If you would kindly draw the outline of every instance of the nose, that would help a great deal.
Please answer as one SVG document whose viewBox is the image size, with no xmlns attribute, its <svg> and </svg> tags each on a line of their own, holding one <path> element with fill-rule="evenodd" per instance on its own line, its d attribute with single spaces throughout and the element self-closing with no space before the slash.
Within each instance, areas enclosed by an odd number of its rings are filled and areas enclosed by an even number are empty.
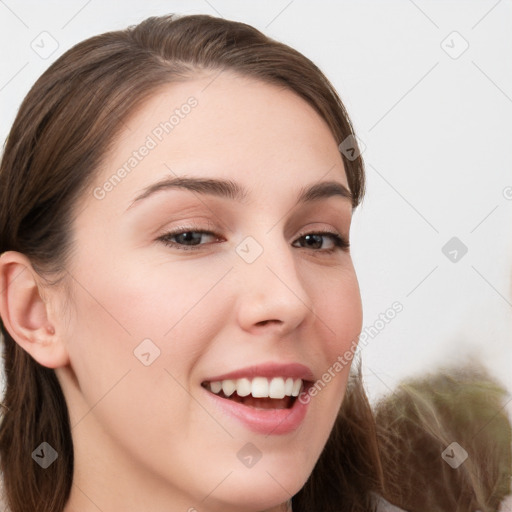
<svg viewBox="0 0 512 512">
<path fill-rule="evenodd" d="M 283 239 L 275 240 L 279 237 L 265 237 L 265 243 L 261 244 L 262 254 L 250 263 L 241 257 L 234 270 L 238 289 L 237 314 L 239 325 L 246 331 L 254 333 L 270 332 L 279 337 L 284 336 L 298 327 L 309 317 L 314 314 L 313 309 L 313 301 L 305 283 L 304 275 L 300 274 L 300 266 L 294 254 L 297 249 L 291 246 Z"/>
</svg>

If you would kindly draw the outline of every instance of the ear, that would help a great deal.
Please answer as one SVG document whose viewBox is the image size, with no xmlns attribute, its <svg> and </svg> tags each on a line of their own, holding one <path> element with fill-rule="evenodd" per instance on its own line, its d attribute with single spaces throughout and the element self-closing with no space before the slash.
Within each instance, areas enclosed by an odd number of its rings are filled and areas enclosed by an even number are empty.
<svg viewBox="0 0 512 512">
<path fill-rule="evenodd" d="M 35 272 L 28 258 L 19 252 L 7 251 L 0 256 L 0 315 L 5 327 L 13 339 L 40 364 L 49 368 L 55 368 L 67 365 L 69 361 L 67 350 L 62 335 L 52 321 L 53 311 L 51 307 L 51 301 L 45 299 L 45 291 L 41 277 Z"/>
</svg>

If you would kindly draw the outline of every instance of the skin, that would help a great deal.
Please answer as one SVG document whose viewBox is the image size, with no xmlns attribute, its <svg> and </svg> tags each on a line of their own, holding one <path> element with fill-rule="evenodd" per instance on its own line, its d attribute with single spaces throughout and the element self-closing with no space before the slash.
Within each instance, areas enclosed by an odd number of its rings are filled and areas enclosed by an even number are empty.
<svg viewBox="0 0 512 512">
<path fill-rule="evenodd" d="M 328 437 L 345 390 L 350 367 L 345 367 L 311 402 L 302 426 L 290 434 L 265 436 L 248 430 L 241 422 L 222 413 L 207 401 L 201 384 L 206 378 L 254 364 L 273 362 L 298 362 L 309 366 L 317 379 L 345 352 L 361 330 L 361 300 L 349 249 L 325 250 L 334 246 L 330 236 L 320 238 L 321 248 L 307 246 L 302 236 L 327 229 L 348 239 L 352 213 L 351 201 L 338 195 L 295 207 L 301 188 L 323 181 L 336 181 L 349 188 L 337 142 L 323 120 L 305 101 L 289 90 L 225 72 L 165 86 L 129 118 L 88 193 L 81 198 L 73 226 L 75 249 L 64 281 L 67 287 L 46 287 L 22 254 L 9 252 L 1 257 L 2 292 L 1 315 L 17 342 L 43 364 L 55 369 L 69 406 L 75 454 L 75 478 L 66 512 L 119 511 L 282 511 L 285 503 L 305 483 Z M 154 128 L 192 95 L 199 103 L 103 200 L 93 196 L 94 187 L 101 186 L 143 143 Z M 230 178 L 248 190 L 244 202 L 178 189 L 164 190 L 128 206 L 146 187 L 167 176 Z M 164 233 L 185 226 L 213 232 L 191 251 L 170 247 L 157 239 Z M 146 367 L 134 355 L 134 350 L 147 337 L 160 349 L 160 356 Z M 246 263 L 235 249 L 249 235 L 264 249 L 254 263 Z M 249 441 L 263 454 L 257 465 L 247 469 L 236 454 Z"/>
</svg>

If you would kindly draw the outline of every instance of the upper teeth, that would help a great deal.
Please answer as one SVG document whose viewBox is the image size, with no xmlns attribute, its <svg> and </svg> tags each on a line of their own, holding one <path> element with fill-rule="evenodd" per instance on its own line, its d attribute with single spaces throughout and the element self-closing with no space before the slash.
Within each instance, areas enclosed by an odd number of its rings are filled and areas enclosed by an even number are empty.
<svg viewBox="0 0 512 512">
<path fill-rule="evenodd" d="M 225 395 L 229 397 L 236 391 L 239 396 L 244 397 L 250 394 L 256 398 L 261 398 L 268 397 L 276 399 L 280 399 L 286 396 L 298 396 L 302 386 L 302 379 L 298 379 L 277 377 L 270 379 L 263 377 L 256 377 L 251 380 L 244 378 L 234 380 L 230 379 L 219 381 L 213 381 L 209 383 L 210 390 L 217 395 L 222 390 Z"/>
</svg>

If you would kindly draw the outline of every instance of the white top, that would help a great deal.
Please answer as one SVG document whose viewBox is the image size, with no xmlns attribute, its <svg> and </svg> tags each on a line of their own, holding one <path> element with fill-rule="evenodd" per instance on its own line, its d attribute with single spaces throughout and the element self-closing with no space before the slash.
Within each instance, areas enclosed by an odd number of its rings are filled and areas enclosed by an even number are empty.
<svg viewBox="0 0 512 512">
<path fill-rule="evenodd" d="M 381 497 L 378 497 L 378 500 L 376 512 L 406 512 L 406 511 L 391 504 Z"/>
</svg>

